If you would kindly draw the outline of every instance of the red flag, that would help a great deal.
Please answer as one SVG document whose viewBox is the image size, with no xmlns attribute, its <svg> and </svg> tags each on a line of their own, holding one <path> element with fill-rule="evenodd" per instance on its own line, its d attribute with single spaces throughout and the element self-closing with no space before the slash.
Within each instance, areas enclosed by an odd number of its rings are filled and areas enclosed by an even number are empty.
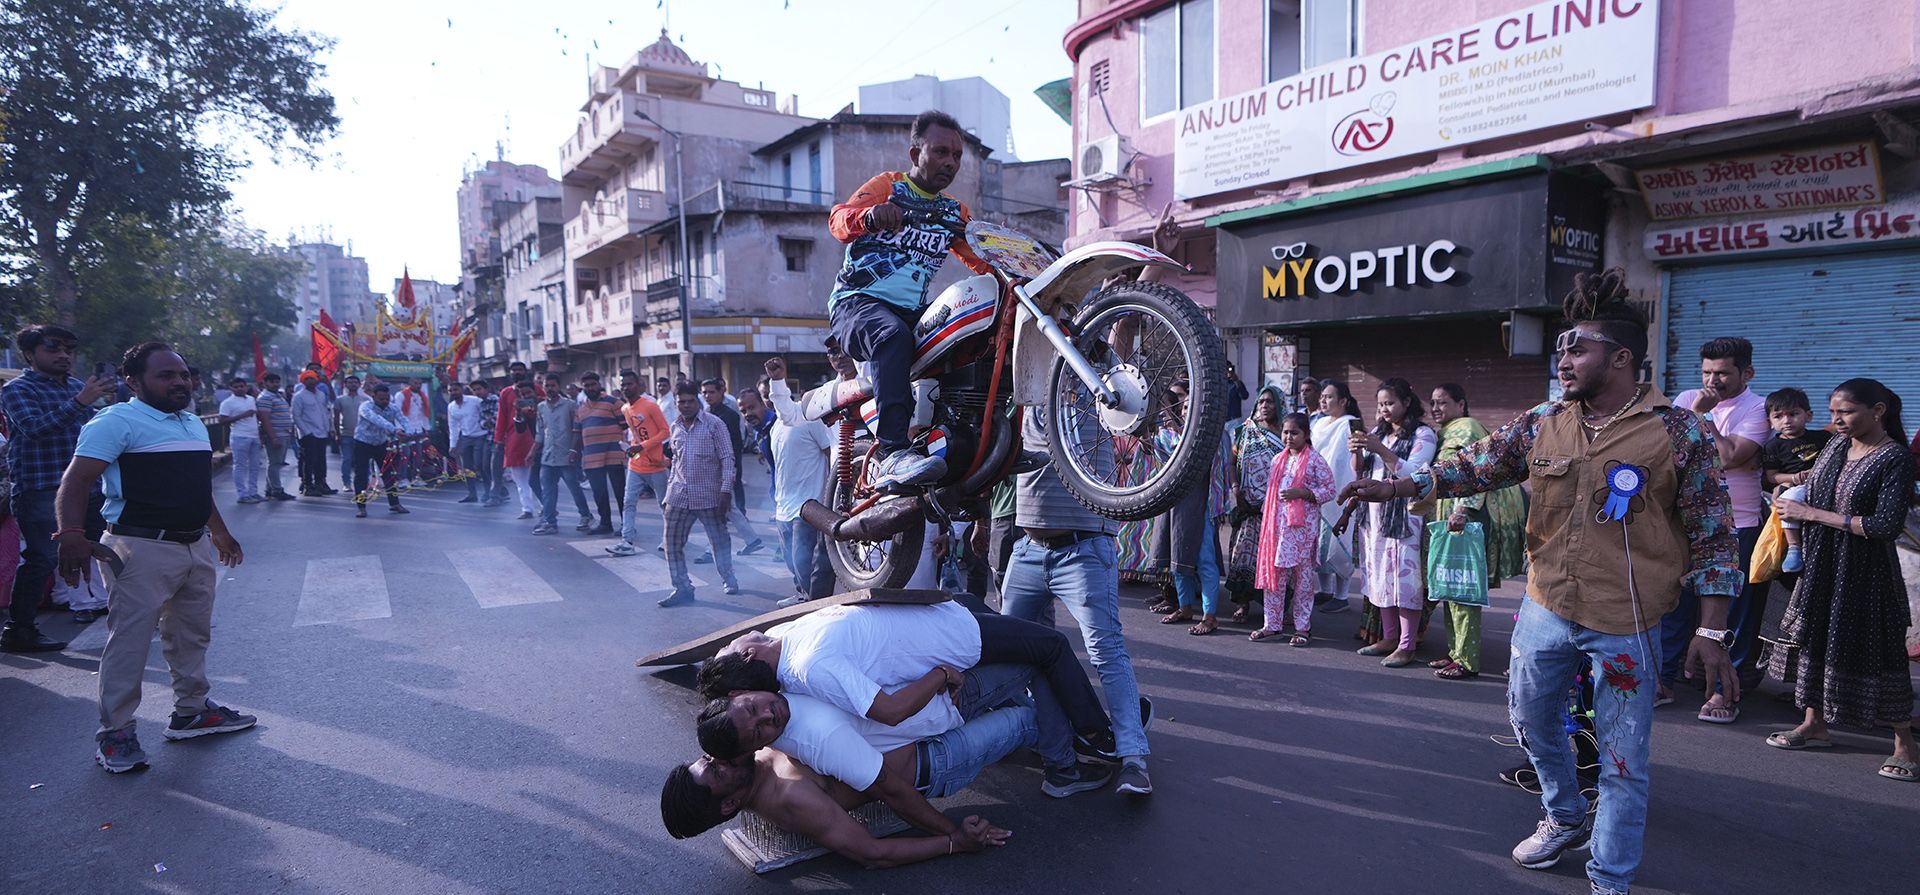
<svg viewBox="0 0 1920 895">
<path fill-rule="evenodd" d="M 339 328 L 334 321 L 323 308 L 319 313 L 319 324 L 329 335 L 337 335 L 339 332 Z"/>
<path fill-rule="evenodd" d="M 326 376 L 330 377 L 338 370 L 340 363 L 340 350 L 331 333 L 317 325 L 311 330 L 311 343 L 312 361 L 321 365 Z"/>
<path fill-rule="evenodd" d="M 395 297 L 396 303 L 401 307 L 411 311 L 415 308 L 415 297 L 408 270 L 403 265 L 403 278 L 397 290 Z"/>
<path fill-rule="evenodd" d="M 267 371 L 267 365 L 261 343 L 256 333 L 252 335 L 252 346 L 254 358 L 255 373 L 254 377 L 256 381 L 263 379 Z"/>
</svg>

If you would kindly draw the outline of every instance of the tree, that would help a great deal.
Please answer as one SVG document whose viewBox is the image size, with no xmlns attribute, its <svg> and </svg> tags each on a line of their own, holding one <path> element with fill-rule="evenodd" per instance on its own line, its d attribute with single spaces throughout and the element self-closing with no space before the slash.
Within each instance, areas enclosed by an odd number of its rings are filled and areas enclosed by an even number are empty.
<svg viewBox="0 0 1920 895">
<path fill-rule="evenodd" d="M 276 150 L 311 156 L 312 147 L 338 130 L 333 97 L 316 84 L 323 69 L 315 57 L 331 43 L 316 35 L 276 28 L 273 12 L 253 9 L 238 0 L 0 0 L 0 145 L 0 251 L 31 262 L 0 289 L 19 289 L 26 281 L 49 300 L 54 320 L 73 326 L 82 318 L 83 269 L 110 256 L 107 247 L 133 235 L 114 228 L 135 221 L 162 230 L 216 209 L 228 199 L 227 185 L 242 163 L 230 147 L 208 140 L 222 134 L 250 135 Z"/>
</svg>

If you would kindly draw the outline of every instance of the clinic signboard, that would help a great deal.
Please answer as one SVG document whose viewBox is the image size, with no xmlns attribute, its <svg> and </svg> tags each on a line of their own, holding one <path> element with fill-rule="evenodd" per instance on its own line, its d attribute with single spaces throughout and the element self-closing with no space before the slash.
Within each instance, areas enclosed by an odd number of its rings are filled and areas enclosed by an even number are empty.
<svg viewBox="0 0 1920 895">
<path fill-rule="evenodd" d="M 1574 275 L 1600 269 L 1605 211 L 1600 185 L 1564 175 L 1536 174 L 1268 218 L 1221 228 L 1218 234 L 1218 320 L 1222 325 L 1268 327 L 1521 310 L 1552 311 L 1571 287 Z"/>
<path fill-rule="evenodd" d="M 1368 56 L 1327 64 L 1240 94 L 1186 108 L 1177 112 L 1173 187 L 1178 198 L 1189 199 L 1602 117 L 1653 105 L 1660 4 L 1655 0 L 1554 0 Z"/>
</svg>

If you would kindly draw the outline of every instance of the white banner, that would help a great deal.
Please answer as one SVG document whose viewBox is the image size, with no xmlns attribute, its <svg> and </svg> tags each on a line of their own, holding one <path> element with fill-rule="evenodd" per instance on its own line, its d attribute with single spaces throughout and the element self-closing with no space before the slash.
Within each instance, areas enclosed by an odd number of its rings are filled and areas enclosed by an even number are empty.
<svg viewBox="0 0 1920 895">
<path fill-rule="evenodd" d="M 1555 0 L 1383 52 L 1322 66 L 1247 92 L 1177 112 L 1174 186 L 1177 197 L 1186 199 L 1481 141 L 1646 107 L 1654 102 L 1659 0 Z"/>
</svg>

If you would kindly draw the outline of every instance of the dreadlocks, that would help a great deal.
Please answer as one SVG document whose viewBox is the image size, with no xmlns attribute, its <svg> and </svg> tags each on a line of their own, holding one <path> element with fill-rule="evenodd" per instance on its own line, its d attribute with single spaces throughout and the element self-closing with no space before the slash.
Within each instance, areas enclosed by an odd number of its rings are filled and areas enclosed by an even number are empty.
<svg viewBox="0 0 1920 895">
<path fill-rule="evenodd" d="M 1646 318 L 1628 301 L 1623 269 L 1614 268 L 1598 273 L 1576 274 L 1574 287 L 1565 298 L 1562 305 L 1563 315 L 1572 323 L 1593 323 L 1601 333 L 1629 350 L 1636 365 L 1644 359 L 1648 342 Z"/>
</svg>

